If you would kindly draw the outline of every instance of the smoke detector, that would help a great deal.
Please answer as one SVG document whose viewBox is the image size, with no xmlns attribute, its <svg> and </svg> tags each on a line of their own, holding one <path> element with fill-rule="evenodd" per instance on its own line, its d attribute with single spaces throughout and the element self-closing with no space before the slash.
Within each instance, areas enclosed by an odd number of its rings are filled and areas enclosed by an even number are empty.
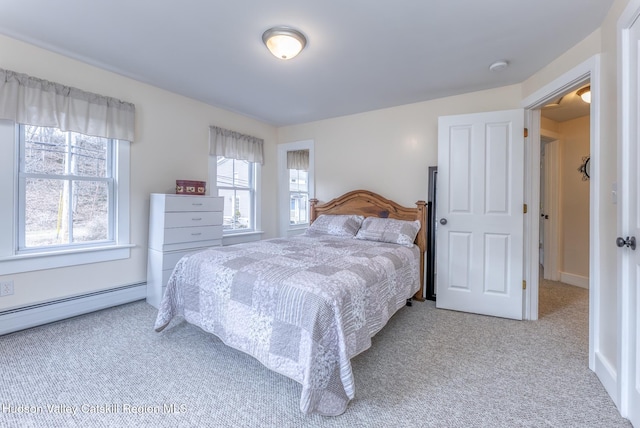
<svg viewBox="0 0 640 428">
<path fill-rule="evenodd" d="M 498 72 L 503 70 L 507 68 L 509 64 L 506 60 L 501 60 L 493 63 L 489 66 L 489 70 L 494 72 Z"/>
</svg>

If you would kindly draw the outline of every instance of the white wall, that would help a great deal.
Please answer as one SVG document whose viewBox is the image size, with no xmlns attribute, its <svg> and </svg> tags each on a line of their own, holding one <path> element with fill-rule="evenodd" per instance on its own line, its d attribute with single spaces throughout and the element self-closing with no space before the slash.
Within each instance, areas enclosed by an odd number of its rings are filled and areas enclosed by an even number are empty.
<svg viewBox="0 0 640 428">
<path fill-rule="evenodd" d="M 376 192 L 405 206 L 412 206 L 417 200 L 428 200 L 428 167 L 437 165 L 437 124 L 438 116 L 518 108 L 521 100 L 521 90 L 518 84 L 488 91 L 483 91 L 450 97 L 293 126 L 278 128 L 278 143 L 285 143 L 310 139 L 315 141 L 316 170 L 316 198 L 325 202 L 350 190 L 365 189 Z"/>
<path fill-rule="evenodd" d="M 148 226 L 149 193 L 174 193 L 176 179 L 207 180 L 208 156 L 208 130 L 210 125 L 216 125 L 265 139 L 265 163 L 263 170 L 262 226 L 266 237 L 276 236 L 276 127 L 218 108 L 213 107 L 65 57 L 0 35 L 0 67 L 134 103 L 136 107 L 136 140 L 131 145 L 131 240 L 134 245 L 130 259 L 111 262 L 1 276 L 0 280 L 12 279 L 14 283 L 14 295 L 0 298 L 0 310 L 146 281 L 146 266 Z M 13 203 L 2 199 L 1 203 Z"/>
<path fill-rule="evenodd" d="M 558 259 L 561 282 L 588 288 L 589 277 L 590 221 L 590 182 L 582 179 L 583 175 L 577 169 L 582 163 L 583 157 L 590 154 L 590 116 L 584 116 L 563 122 L 557 122 L 547 118 L 541 118 L 541 129 L 552 132 L 560 140 L 559 167 L 559 176 L 558 185 L 560 197 L 559 216 Z"/>
<path fill-rule="evenodd" d="M 584 156 L 589 155 L 590 151 L 589 140 L 590 116 L 579 118 L 559 123 L 560 136 L 562 142 L 560 146 L 561 154 L 561 219 L 562 265 L 560 269 L 563 274 L 575 277 L 576 281 L 582 278 L 588 279 L 589 275 L 589 181 L 582 180 L 583 176 L 578 170 Z"/>
<path fill-rule="evenodd" d="M 583 157 L 590 154 L 590 116 L 585 116 L 562 122 L 557 122 L 544 117 L 541 118 L 541 129 L 552 132 L 560 141 L 558 189 L 560 197 L 560 205 L 558 209 L 559 218 L 558 251 L 558 266 L 560 273 L 560 281 L 570 284 L 588 288 L 589 284 L 590 220 L 590 182 L 582 179 L 583 175 L 577 169 L 582 163 Z"/>
</svg>

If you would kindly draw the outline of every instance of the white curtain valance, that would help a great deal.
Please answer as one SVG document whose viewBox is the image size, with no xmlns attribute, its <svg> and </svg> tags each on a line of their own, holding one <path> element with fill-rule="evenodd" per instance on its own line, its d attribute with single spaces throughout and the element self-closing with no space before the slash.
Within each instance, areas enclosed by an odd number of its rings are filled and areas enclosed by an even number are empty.
<svg viewBox="0 0 640 428">
<path fill-rule="evenodd" d="M 0 118 L 13 120 L 18 123 L 58 128 L 64 131 L 72 131 L 93 136 L 133 141 L 135 124 L 135 108 L 133 104 L 40 79 L 12 71 L 0 69 Z"/>
<path fill-rule="evenodd" d="M 210 155 L 242 160 L 264 164 L 263 149 L 264 140 L 254 137 L 214 126 L 210 126 Z"/>
<path fill-rule="evenodd" d="M 300 170 L 307 171 L 309 167 L 309 150 L 297 150 L 293 151 L 287 151 L 287 168 L 290 169 Z"/>
</svg>

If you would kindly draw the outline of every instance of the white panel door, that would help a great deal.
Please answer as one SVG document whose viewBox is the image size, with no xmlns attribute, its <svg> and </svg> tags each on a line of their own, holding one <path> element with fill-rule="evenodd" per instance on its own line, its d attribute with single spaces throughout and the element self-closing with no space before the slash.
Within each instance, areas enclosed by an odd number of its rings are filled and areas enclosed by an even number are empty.
<svg viewBox="0 0 640 428">
<path fill-rule="evenodd" d="M 436 307 L 515 319 L 522 319 L 523 250 L 524 110 L 517 110 L 440 117 L 438 127 L 438 183 L 436 213 L 438 224 L 436 237 L 437 257 L 437 276 Z"/>
<path fill-rule="evenodd" d="M 560 142 L 557 140 L 545 143 L 545 167 L 544 188 L 543 192 L 544 196 L 544 205 L 542 221 L 545 225 L 540 229 L 544 234 L 543 238 L 544 242 L 544 279 L 556 281 L 559 281 L 560 277 L 558 262 L 559 243 L 558 242 L 559 226 L 558 222 L 559 218 L 559 206 L 560 202 L 559 187 L 559 168 Z"/>
<path fill-rule="evenodd" d="M 640 164 L 640 152 L 638 148 L 640 141 L 638 122 L 640 118 L 640 86 L 638 74 L 640 70 L 640 21 L 636 19 L 624 36 L 622 100 L 623 134 L 621 149 L 619 153 L 620 161 L 620 222 L 622 235 L 616 243 L 621 247 L 618 254 L 621 268 L 620 282 L 622 310 L 621 319 L 622 328 L 620 381 L 621 385 L 621 413 L 631 421 L 634 426 L 640 427 L 640 330 L 638 326 L 640 309 L 640 295 L 637 288 L 640 281 L 640 249 L 634 249 L 631 240 L 640 238 L 640 175 L 638 171 Z"/>
</svg>

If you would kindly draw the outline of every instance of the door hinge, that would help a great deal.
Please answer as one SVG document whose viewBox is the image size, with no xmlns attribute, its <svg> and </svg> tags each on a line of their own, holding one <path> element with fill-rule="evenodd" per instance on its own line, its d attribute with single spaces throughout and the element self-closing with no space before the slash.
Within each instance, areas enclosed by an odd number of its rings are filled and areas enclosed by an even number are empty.
<svg viewBox="0 0 640 428">
<path fill-rule="evenodd" d="M 526 213 L 528 212 L 528 208 L 527 204 L 523 204 L 523 213 L 527 214 Z"/>
<path fill-rule="evenodd" d="M 522 283 L 523 290 L 526 290 L 526 280 L 523 280 Z"/>
<path fill-rule="evenodd" d="M 524 128 L 524 138 L 527 138 L 528 136 L 528 128 Z"/>
</svg>

